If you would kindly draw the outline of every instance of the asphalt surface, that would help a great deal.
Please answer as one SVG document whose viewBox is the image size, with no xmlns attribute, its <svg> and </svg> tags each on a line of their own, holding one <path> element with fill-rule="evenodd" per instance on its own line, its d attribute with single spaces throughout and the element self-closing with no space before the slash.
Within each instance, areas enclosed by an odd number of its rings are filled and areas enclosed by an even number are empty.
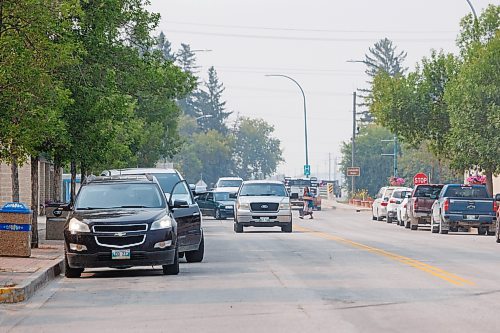
<svg viewBox="0 0 500 333">
<path fill-rule="evenodd" d="M 496 316 L 500 311 L 500 245 L 491 237 L 464 233 L 432 234 L 427 230 L 411 231 L 398 226 L 371 220 L 371 213 L 337 209 L 315 213 L 315 220 L 294 220 L 294 233 L 281 233 L 278 228 L 247 228 L 243 234 L 234 233 L 231 221 L 204 220 L 206 254 L 204 262 L 195 264 L 182 263 L 179 276 L 163 276 L 160 269 L 98 270 L 84 273 L 81 279 L 59 278 L 43 289 L 27 303 L 0 306 L 0 332 L 168 332 L 435 332 L 439 331 L 462 332 L 497 332 Z"/>
</svg>

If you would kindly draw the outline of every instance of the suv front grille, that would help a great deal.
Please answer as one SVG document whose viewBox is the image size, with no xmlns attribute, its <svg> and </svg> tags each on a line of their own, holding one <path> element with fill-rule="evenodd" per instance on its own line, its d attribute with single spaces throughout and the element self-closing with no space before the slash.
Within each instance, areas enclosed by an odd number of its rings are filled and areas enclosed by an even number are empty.
<svg viewBox="0 0 500 333">
<path fill-rule="evenodd" d="M 250 206 L 252 211 L 259 212 L 259 211 L 264 212 L 274 212 L 278 211 L 279 204 L 277 203 L 251 203 Z"/>
<path fill-rule="evenodd" d="M 112 236 L 97 236 L 95 237 L 97 244 L 102 246 L 116 248 L 122 248 L 135 246 L 143 244 L 147 235 L 133 235 L 131 236 L 118 237 Z"/>
<path fill-rule="evenodd" d="M 147 231 L 149 225 L 145 224 L 135 224 L 117 225 L 107 224 L 103 224 L 101 225 L 94 225 L 92 230 L 96 233 L 107 233 L 128 232 L 142 232 Z"/>
</svg>

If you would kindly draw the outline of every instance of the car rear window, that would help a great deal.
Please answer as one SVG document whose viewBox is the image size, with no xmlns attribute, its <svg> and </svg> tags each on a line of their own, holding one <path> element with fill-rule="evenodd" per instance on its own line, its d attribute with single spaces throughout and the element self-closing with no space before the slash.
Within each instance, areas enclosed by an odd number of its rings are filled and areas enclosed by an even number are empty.
<svg viewBox="0 0 500 333">
<path fill-rule="evenodd" d="M 428 197 L 440 195 L 439 194 L 443 186 L 441 185 L 421 185 L 416 188 L 415 192 L 414 197 Z"/>
<path fill-rule="evenodd" d="M 463 186 L 457 187 L 459 186 L 455 186 L 451 187 L 448 187 L 444 196 L 446 197 L 467 198 L 488 198 L 489 196 L 486 191 L 486 187 L 482 186 L 481 187 Z"/>
</svg>

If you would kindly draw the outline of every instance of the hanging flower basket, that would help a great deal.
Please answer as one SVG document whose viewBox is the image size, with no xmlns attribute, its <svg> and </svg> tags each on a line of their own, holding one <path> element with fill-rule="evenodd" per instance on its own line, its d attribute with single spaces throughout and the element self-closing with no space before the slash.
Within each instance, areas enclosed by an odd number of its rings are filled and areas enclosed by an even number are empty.
<svg viewBox="0 0 500 333">
<path fill-rule="evenodd" d="M 485 185 L 486 183 L 486 177 L 484 176 L 476 175 L 474 176 L 469 176 L 466 180 L 467 184 L 474 185 Z"/>
<path fill-rule="evenodd" d="M 405 181 L 403 178 L 395 177 L 391 177 L 390 176 L 389 181 L 390 186 L 400 186 L 404 185 Z"/>
</svg>

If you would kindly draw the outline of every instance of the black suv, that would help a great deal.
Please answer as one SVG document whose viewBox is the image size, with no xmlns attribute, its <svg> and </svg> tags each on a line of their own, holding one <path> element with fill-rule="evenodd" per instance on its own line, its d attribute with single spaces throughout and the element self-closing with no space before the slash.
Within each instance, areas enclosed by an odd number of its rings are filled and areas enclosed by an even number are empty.
<svg viewBox="0 0 500 333">
<path fill-rule="evenodd" d="M 101 176 L 126 175 L 150 175 L 156 178 L 167 199 L 173 202 L 176 200 L 184 201 L 188 204 L 173 210 L 173 215 L 178 225 L 179 251 L 181 259 L 185 254 L 186 262 L 202 262 L 204 255 L 204 239 L 203 230 L 201 226 L 202 217 L 200 209 L 194 199 L 190 188 L 178 171 L 174 169 L 152 168 L 128 168 L 124 169 L 116 169 L 106 170 L 101 173 Z"/>
<path fill-rule="evenodd" d="M 71 210 L 64 228 L 66 277 L 72 278 L 79 277 L 85 268 L 102 267 L 125 268 L 135 266 L 145 266 L 162 265 L 164 274 L 174 275 L 179 273 L 179 250 L 177 234 L 177 224 L 170 210 L 160 186 L 153 176 L 113 176 L 111 177 L 94 177 L 83 184 L 75 200 L 74 205 L 59 208 L 59 214 L 64 209 Z M 186 206 L 186 202 L 177 201 L 172 204 L 172 209 Z"/>
</svg>

